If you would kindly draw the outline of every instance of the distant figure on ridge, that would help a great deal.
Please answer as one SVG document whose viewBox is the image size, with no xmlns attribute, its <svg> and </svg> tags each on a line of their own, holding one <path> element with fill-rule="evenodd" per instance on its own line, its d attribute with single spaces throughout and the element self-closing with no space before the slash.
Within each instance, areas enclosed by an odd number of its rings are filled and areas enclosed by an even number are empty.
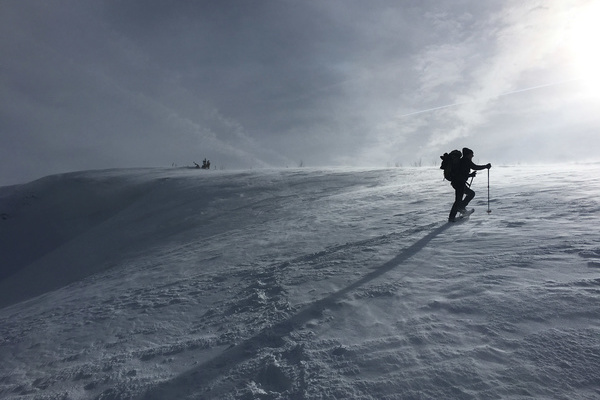
<svg viewBox="0 0 600 400">
<path fill-rule="evenodd" d="M 205 158 L 203 161 L 202 167 L 200 168 L 205 169 L 210 169 L 210 161 Z"/>
<path fill-rule="evenodd" d="M 448 220 L 450 222 L 455 222 L 457 213 L 466 214 L 472 213 L 475 210 L 467 211 L 466 208 L 469 203 L 474 197 L 475 193 L 467 182 L 468 178 L 476 176 L 476 172 L 471 172 L 471 170 L 478 171 L 476 170 L 490 169 L 492 164 L 480 165 L 474 164 L 472 160 L 474 153 L 471 149 L 465 147 L 462 150 L 462 157 L 456 162 L 456 166 L 452 170 L 449 177 L 453 188 L 455 189 L 455 200 L 451 209 Z"/>
</svg>

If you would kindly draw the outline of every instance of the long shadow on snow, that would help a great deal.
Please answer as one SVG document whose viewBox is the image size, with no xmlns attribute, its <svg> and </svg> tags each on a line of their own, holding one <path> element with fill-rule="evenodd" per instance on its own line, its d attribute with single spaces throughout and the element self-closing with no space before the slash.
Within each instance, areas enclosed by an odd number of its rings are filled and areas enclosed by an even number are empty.
<svg viewBox="0 0 600 400">
<path fill-rule="evenodd" d="M 452 224 L 443 224 L 407 248 L 395 257 L 348 286 L 330 295 L 307 306 L 289 318 L 263 330 L 256 335 L 231 348 L 226 350 L 218 356 L 189 371 L 182 374 L 167 382 L 158 385 L 148 390 L 141 398 L 145 400 L 158 399 L 181 399 L 204 387 L 217 377 L 226 375 L 226 372 L 235 366 L 254 357 L 262 347 L 280 347 L 283 343 L 281 338 L 311 320 L 320 316 L 325 309 L 333 308 L 336 302 L 352 291 L 390 271 L 401 264 L 424 248 L 429 242 L 448 228 Z"/>
</svg>

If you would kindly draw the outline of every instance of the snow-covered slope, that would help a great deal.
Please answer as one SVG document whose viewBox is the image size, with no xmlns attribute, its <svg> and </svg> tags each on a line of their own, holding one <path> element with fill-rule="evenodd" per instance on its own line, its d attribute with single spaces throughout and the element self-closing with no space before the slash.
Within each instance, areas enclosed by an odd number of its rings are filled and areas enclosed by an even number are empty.
<svg viewBox="0 0 600 400">
<path fill-rule="evenodd" d="M 436 168 L 407 168 L 376 170 L 314 169 L 266 170 L 241 172 L 158 169 L 95 171 L 52 176 L 24 185 L 0 188 L 0 399 L 493 399 L 528 398 L 591 399 L 600 397 L 600 165 L 552 167 L 496 167 L 491 170 L 491 214 L 487 213 L 487 177 L 484 170 L 474 181 L 476 213 L 456 225 L 445 223 L 454 193 Z"/>
</svg>

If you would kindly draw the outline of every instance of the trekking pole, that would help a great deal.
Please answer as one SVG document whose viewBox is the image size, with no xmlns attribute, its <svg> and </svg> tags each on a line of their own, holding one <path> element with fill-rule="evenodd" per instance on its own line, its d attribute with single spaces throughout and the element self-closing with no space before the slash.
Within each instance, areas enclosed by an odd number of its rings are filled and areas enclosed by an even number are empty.
<svg viewBox="0 0 600 400">
<path fill-rule="evenodd" d="M 489 167 L 487 172 L 488 180 L 487 186 L 488 194 L 488 208 L 487 213 L 489 214 L 491 213 L 490 204 L 490 184 L 489 171 Z"/>
</svg>

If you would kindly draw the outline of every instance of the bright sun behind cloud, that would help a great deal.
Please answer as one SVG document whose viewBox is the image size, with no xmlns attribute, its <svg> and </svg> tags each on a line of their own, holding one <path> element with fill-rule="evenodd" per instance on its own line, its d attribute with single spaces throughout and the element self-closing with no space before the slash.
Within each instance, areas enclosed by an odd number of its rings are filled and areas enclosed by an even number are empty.
<svg viewBox="0 0 600 400">
<path fill-rule="evenodd" d="M 572 64 L 576 73 L 578 78 L 581 79 L 593 94 L 600 96 L 600 1 L 594 1 L 576 11 L 573 17 L 569 38 L 569 46 L 572 52 Z"/>
</svg>

